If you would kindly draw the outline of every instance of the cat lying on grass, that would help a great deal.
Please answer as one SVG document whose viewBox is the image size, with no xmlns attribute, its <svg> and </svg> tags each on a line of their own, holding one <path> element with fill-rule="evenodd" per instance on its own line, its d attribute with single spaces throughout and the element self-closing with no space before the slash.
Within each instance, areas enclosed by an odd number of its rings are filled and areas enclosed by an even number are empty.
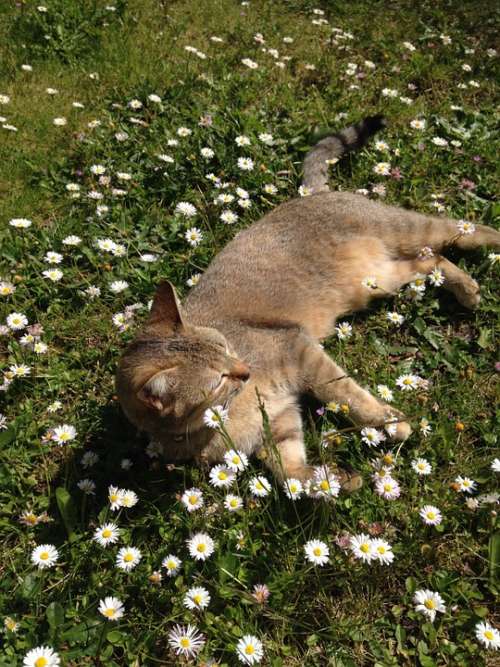
<svg viewBox="0 0 500 667">
<path fill-rule="evenodd" d="M 405 440 L 412 431 L 403 414 L 363 389 L 325 353 L 319 342 L 333 333 L 337 318 L 366 307 L 371 299 L 392 294 L 421 274 L 428 274 L 438 267 L 444 277 L 443 286 L 452 292 L 460 303 L 473 309 L 479 302 L 479 287 L 473 279 L 440 254 L 451 245 L 465 250 L 487 245 L 500 249 L 500 233 L 489 227 L 429 216 L 369 200 L 361 195 L 328 190 L 328 161 L 363 145 L 385 122 L 376 115 L 319 142 L 305 157 L 303 186 L 313 194 L 284 203 L 237 235 L 212 262 L 181 307 L 172 285 L 164 282 L 158 288 L 147 323 L 123 355 L 117 371 L 117 393 L 129 421 L 150 434 L 169 460 L 194 459 L 211 463 L 222 462 L 229 436 L 237 449 L 246 454 L 259 453 L 278 478 L 310 479 L 315 469 L 307 464 L 298 399 L 306 393 L 325 403 L 332 401 L 348 404 L 350 417 L 358 426 L 383 426 L 392 421 L 392 439 Z M 215 406 L 229 414 L 223 431 L 206 426 L 206 410 Z M 263 451 L 264 438 L 262 404 L 268 417 L 273 443 L 271 451 Z M 361 484 L 360 478 L 339 470 L 342 486 L 351 490 Z M 374 279 L 366 285 L 367 275 Z"/>
</svg>

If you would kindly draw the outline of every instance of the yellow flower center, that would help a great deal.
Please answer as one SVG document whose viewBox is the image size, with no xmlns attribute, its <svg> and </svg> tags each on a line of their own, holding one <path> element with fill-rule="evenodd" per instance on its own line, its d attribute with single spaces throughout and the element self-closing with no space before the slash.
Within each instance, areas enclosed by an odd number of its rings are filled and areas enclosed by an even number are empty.
<svg viewBox="0 0 500 667">
<path fill-rule="evenodd" d="M 322 553 L 321 548 L 317 547 L 316 546 L 313 550 L 313 554 L 318 557 L 321 556 Z"/>
<path fill-rule="evenodd" d="M 403 380 L 403 384 L 406 385 L 411 385 L 412 383 L 412 382 L 411 378 L 406 378 Z"/>
<path fill-rule="evenodd" d="M 222 471 L 221 470 L 218 474 L 218 479 L 222 481 L 226 480 L 227 478 L 228 477 L 226 472 Z"/>
<path fill-rule="evenodd" d="M 199 594 L 197 594 L 192 597 L 194 598 L 192 598 L 195 603 L 195 604 L 200 605 L 202 601 L 202 596 Z"/>
<path fill-rule="evenodd" d="M 61 432 L 63 433 L 59 434 L 59 439 L 62 440 L 66 440 L 70 439 L 70 436 L 68 432 Z"/>
<path fill-rule="evenodd" d="M 232 508 L 236 508 L 238 504 L 238 501 L 235 499 L 231 499 L 229 503 Z"/>
<path fill-rule="evenodd" d="M 104 529 L 102 532 L 102 537 L 104 538 L 108 538 L 112 536 L 112 531 L 109 529 Z"/>
<path fill-rule="evenodd" d="M 388 454 L 386 454 L 383 458 L 383 462 L 388 465 L 392 464 L 394 459 L 393 459 L 392 455 Z"/>
<path fill-rule="evenodd" d="M 416 286 L 420 286 L 425 283 L 424 282 L 422 279 L 417 279 L 415 280 L 415 284 Z"/>
<path fill-rule="evenodd" d="M 291 484 L 293 485 L 290 485 L 290 492 L 292 493 L 296 493 L 297 491 L 297 486 L 295 484 Z"/>
<path fill-rule="evenodd" d="M 189 502 L 191 505 L 195 505 L 197 503 L 198 499 L 199 498 L 195 495 L 190 495 L 189 498 Z"/>
<path fill-rule="evenodd" d="M 109 496 L 110 503 L 111 502 L 116 502 L 118 499 L 118 494 L 114 493 Z"/>
<path fill-rule="evenodd" d="M 386 552 L 386 550 L 385 546 L 381 545 L 377 547 L 377 549 L 378 553 L 383 554 L 387 553 Z"/>
<path fill-rule="evenodd" d="M 485 630 L 484 632 L 484 636 L 487 640 L 491 640 L 490 641 L 494 639 L 494 635 L 492 631 L 490 630 Z"/>
<path fill-rule="evenodd" d="M 182 648 L 186 649 L 190 647 L 191 643 L 188 637 L 182 637 L 181 639 L 180 637 L 179 643 Z"/>
<path fill-rule="evenodd" d="M 249 644 L 247 644 L 245 648 L 245 653 L 248 655 L 252 655 L 255 651 L 255 649 L 253 645 Z"/>
<path fill-rule="evenodd" d="M 320 484 L 320 486 L 321 490 L 325 491 L 329 490 L 330 486 L 328 481 L 326 480 L 322 480 Z"/>
<path fill-rule="evenodd" d="M 46 667 L 47 664 L 48 666 L 48 661 L 46 657 L 42 656 L 35 661 L 34 666 L 37 667 Z"/>
<path fill-rule="evenodd" d="M 235 456 L 232 458 L 232 462 L 235 466 L 236 465 L 240 464 L 240 458 L 237 456 Z"/>
<path fill-rule="evenodd" d="M 425 607 L 430 610 L 431 610 L 435 609 L 436 605 L 433 599 L 427 598 L 424 603 Z"/>
<path fill-rule="evenodd" d="M 264 487 L 260 481 L 258 481 L 255 486 L 257 490 L 263 490 L 264 488 Z"/>
<path fill-rule="evenodd" d="M 45 551 L 41 553 L 40 554 L 39 556 L 41 560 L 45 560 L 49 559 L 49 553 L 46 551 Z"/>
<path fill-rule="evenodd" d="M 201 543 L 197 545 L 197 551 L 201 553 L 205 552 L 206 548 L 206 545 L 203 543 Z"/>
<path fill-rule="evenodd" d="M 431 520 L 433 520 L 437 517 L 436 516 L 435 512 L 431 511 L 430 511 L 428 512 L 427 513 L 427 518 Z"/>
<path fill-rule="evenodd" d="M 366 542 L 360 545 L 360 550 L 364 553 L 368 553 L 370 550 L 370 545 Z"/>
<path fill-rule="evenodd" d="M 117 611 L 113 608 L 107 608 L 109 609 L 105 609 L 103 613 L 106 617 L 111 618 L 115 616 L 116 612 Z"/>
<path fill-rule="evenodd" d="M 30 524 L 31 525 L 36 525 L 37 521 L 37 518 L 35 514 L 31 513 L 29 513 L 23 517 L 25 522 Z"/>
<path fill-rule="evenodd" d="M 124 561 L 126 562 L 130 562 L 134 560 L 133 554 L 129 553 L 126 553 L 124 557 Z"/>
<path fill-rule="evenodd" d="M 172 570 L 176 568 L 176 563 L 174 561 L 170 560 L 167 563 L 167 569 Z"/>
<path fill-rule="evenodd" d="M 391 484 L 387 483 L 385 484 L 384 485 L 384 491 L 386 492 L 390 492 L 392 489 L 393 488 Z"/>
</svg>

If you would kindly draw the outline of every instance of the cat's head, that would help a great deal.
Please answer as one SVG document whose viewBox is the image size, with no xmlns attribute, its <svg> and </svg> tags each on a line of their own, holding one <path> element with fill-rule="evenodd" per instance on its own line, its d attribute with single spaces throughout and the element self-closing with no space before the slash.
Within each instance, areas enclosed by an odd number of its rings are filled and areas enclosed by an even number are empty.
<svg viewBox="0 0 500 667">
<path fill-rule="evenodd" d="M 141 429 L 155 435 L 164 434 L 179 435 L 193 433 L 203 428 L 203 416 L 206 409 L 218 405 L 228 405 L 233 396 L 241 390 L 249 377 L 249 367 L 238 359 L 225 338 L 217 329 L 195 326 L 189 323 L 183 315 L 173 287 L 169 282 L 160 284 L 153 302 L 149 318 L 143 329 L 122 356 L 117 370 L 116 385 L 119 400 L 128 418 Z"/>
</svg>

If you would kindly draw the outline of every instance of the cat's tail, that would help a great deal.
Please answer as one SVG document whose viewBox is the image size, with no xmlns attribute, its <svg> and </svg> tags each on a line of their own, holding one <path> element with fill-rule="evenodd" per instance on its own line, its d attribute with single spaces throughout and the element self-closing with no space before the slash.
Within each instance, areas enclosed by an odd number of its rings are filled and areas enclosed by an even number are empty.
<svg viewBox="0 0 500 667">
<path fill-rule="evenodd" d="M 331 162 L 337 160 L 345 153 L 361 148 L 374 134 L 387 125 L 383 115 L 368 116 L 358 123 L 348 127 L 336 134 L 325 138 L 320 141 L 308 152 L 304 161 L 302 186 L 313 193 L 328 191 L 328 167 Z"/>
</svg>

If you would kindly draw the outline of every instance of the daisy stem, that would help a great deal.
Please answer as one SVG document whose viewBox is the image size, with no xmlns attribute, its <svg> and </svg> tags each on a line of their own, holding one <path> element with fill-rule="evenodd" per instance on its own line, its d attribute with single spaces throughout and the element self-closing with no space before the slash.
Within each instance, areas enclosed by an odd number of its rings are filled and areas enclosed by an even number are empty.
<svg viewBox="0 0 500 667">
<path fill-rule="evenodd" d="M 102 625 L 97 647 L 96 652 L 96 664 L 99 665 L 101 664 L 100 655 L 103 642 L 106 629 L 106 622 L 104 621 Z"/>
</svg>

